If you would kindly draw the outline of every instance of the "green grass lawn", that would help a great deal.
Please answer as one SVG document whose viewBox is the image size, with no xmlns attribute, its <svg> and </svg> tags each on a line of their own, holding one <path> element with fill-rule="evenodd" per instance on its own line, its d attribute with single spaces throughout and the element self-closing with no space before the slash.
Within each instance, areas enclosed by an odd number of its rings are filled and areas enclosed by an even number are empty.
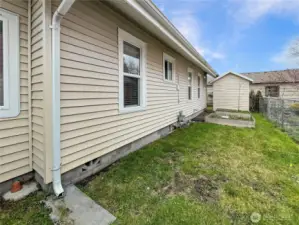
<svg viewBox="0 0 299 225">
<path fill-rule="evenodd" d="M 94 177 L 89 183 L 78 185 L 82 190 L 117 217 L 115 224 L 140 225 L 193 225 L 206 224 L 210 225 L 219 224 L 251 224 L 250 215 L 255 212 L 260 214 L 262 218 L 258 224 L 299 224 L 299 147 L 288 136 L 258 114 L 254 114 L 257 123 L 255 129 L 236 128 L 211 124 L 200 123 L 192 124 L 189 128 L 178 130 L 167 137 L 155 142 L 136 152 L 122 159 L 107 170 Z"/>
<path fill-rule="evenodd" d="M 153 143 L 123 159 L 95 177 L 88 183 L 78 185 L 82 190 L 107 209 L 117 217 L 115 224 L 138 225 L 193 225 L 205 224 L 209 225 L 222 224 L 251 224 L 250 217 L 254 211 L 262 215 L 262 220 L 257 224 L 299 224 L 299 147 L 289 137 L 263 118 L 261 115 L 255 114 L 257 125 L 256 129 L 243 129 L 202 123 L 192 124 L 189 128 L 178 130 L 167 137 Z M 49 216 L 50 210 L 45 208 L 41 202 L 47 196 L 42 192 L 38 192 L 18 202 L 4 202 L 0 200 L 0 225 L 24 224 L 33 225 L 43 225 L 52 224 Z"/>
</svg>

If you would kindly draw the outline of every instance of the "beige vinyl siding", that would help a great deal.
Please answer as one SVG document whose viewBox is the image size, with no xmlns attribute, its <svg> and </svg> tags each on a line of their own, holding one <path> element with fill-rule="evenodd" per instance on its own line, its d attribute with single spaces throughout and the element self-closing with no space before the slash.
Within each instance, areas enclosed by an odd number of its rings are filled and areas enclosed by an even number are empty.
<svg viewBox="0 0 299 225">
<path fill-rule="evenodd" d="M 208 85 L 207 88 L 207 96 L 208 94 L 207 99 L 207 104 L 209 105 L 213 105 L 213 86 L 212 85 Z"/>
<path fill-rule="evenodd" d="M 31 22 L 31 55 L 32 59 L 31 63 L 32 71 L 31 69 L 32 79 L 32 133 L 33 165 L 33 169 L 43 177 L 44 175 L 44 148 L 43 146 L 44 140 L 44 89 L 43 59 L 43 0 L 32 0 L 31 5 L 31 15 L 32 13 Z"/>
<path fill-rule="evenodd" d="M 62 169 L 63 173 L 147 135 L 177 121 L 177 116 L 181 109 L 186 116 L 203 109 L 206 103 L 204 96 L 201 101 L 197 97 L 197 80 L 195 76 L 200 71 L 182 57 L 127 20 L 111 10 L 101 2 L 84 2 L 76 1 L 70 11 L 62 22 L 61 33 L 61 144 Z M 117 31 L 118 27 L 125 30 L 143 41 L 147 43 L 146 79 L 147 83 L 147 107 L 145 111 L 123 114 L 119 113 L 118 97 L 119 93 L 118 48 L 118 36 Z M 176 59 L 176 72 L 175 83 L 163 82 L 163 65 L 162 59 L 163 51 L 172 56 Z M 187 94 L 187 67 L 194 67 L 193 100 L 189 102 Z M 53 3 L 52 12 L 56 9 L 58 3 Z M 176 88 L 179 83 L 179 92 Z"/>
<path fill-rule="evenodd" d="M 258 92 L 256 91 L 261 91 L 262 95 L 265 96 L 265 87 L 268 86 L 279 86 L 280 88 L 280 95 L 279 97 L 286 99 L 299 99 L 299 83 L 295 84 L 291 83 L 292 84 L 251 84 L 250 86 L 250 90 L 252 90 L 256 93 Z"/>
<path fill-rule="evenodd" d="M 14 13 L 19 15 L 20 41 L 20 99 L 21 103 L 20 108 L 20 113 L 16 118 L 0 119 L 0 183 L 31 171 L 31 151 L 29 145 L 29 139 L 30 135 L 29 128 L 29 99 L 28 76 L 28 5 L 27 1 L 17 0 L 19 1 L 9 0 L 2 0 L 0 3 L 0 7 Z"/>
<path fill-rule="evenodd" d="M 245 79 L 239 77 L 232 74 L 230 74 L 218 80 L 213 83 L 213 108 L 214 110 L 219 109 L 229 109 L 234 110 L 249 111 L 249 81 Z"/>
</svg>

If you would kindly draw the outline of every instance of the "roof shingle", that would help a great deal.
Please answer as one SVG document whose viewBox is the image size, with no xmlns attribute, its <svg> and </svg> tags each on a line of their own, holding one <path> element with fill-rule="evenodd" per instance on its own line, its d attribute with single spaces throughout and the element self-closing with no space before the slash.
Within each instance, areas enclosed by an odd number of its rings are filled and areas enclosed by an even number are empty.
<svg viewBox="0 0 299 225">
<path fill-rule="evenodd" d="M 261 83 L 288 83 L 299 82 L 299 69 L 286 69 L 288 70 L 272 71 L 261 72 L 247 73 L 240 73 L 243 75 L 247 76 L 247 77 L 252 79 L 254 84 Z"/>
</svg>

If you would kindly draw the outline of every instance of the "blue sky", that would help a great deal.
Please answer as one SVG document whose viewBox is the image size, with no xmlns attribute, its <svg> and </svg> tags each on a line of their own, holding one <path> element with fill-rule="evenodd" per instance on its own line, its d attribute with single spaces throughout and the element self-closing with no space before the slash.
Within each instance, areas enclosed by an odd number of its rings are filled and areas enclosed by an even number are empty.
<svg viewBox="0 0 299 225">
<path fill-rule="evenodd" d="M 289 46 L 299 37 L 299 0 L 153 0 L 158 7 L 205 58 L 219 74 L 232 70 L 238 72 L 250 72 L 276 70 L 299 67 L 290 57 L 288 53 Z"/>
</svg>

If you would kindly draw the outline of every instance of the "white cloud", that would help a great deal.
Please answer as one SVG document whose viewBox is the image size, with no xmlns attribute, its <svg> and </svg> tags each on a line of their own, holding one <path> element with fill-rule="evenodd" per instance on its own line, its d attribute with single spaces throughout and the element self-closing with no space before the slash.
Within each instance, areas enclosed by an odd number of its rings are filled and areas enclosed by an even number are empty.
<svg viewBox="0 0 299 225">
<path fill-rule="evenodd" d="M 291 54 L 292 50 L 292 49 L 297 42 L 297 46 L 298 44 L 298 42 L 299 36 L 297 37 L 295 37 L 291 40 L 282 48 L 281 52 L 271 58 L 271 62 L 272 61 L 281 65 L 289 67 L 289 68 L 298 67 L 299 63 L 299 60 L 298 55 L 296 58 L 295 56 Z"/>
<path fill-rule="evenodd" d="M 298 11 L 299 5 L 299 0 L 229 0 L 229 12 L 237 21 L 242 23 L 251 24 L 255 22 L 259 19 L 268 14 L 276 14 L 290 16 L 295 17 L 295 19 L 299 20 L 299 15 Z"/>
<path fill-rule="evenodd" d="M 181 9 L 179 10 L 174 10 L 170 12 L 170 19 L 171 21 L 175 26 L 184 36 L 195 48 L 199 53 L 205 57 L 208 61 L 217 59 L 218 60 L 224 59 L 225 57 L 224 53 L 223 53 L 219 51 L 210 49 L 207 45 L 203 44 L 206 42 L 202 39 L 202 31 L 199 19 L 196 16 L 193 11 L 194 10 L 186 9 Z"/>
</svg>

